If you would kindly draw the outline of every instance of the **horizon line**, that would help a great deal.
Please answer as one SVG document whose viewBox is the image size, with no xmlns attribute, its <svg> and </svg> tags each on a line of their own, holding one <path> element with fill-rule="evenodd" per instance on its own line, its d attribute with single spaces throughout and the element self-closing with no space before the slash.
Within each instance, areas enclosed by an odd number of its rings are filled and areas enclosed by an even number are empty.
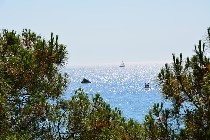
<svg viewBox="0 0 210 140">
<path fill-rule="evenodd" d="M 161 64 L 170 63 L 173 61 L 125 61 L 123 60 L 118 62 L 110 62 L 96 63 L 77 64 L 73 63 L 68 63 L 63 67 L 70 67 L 74 66 L 72 67 L 79 66 L 96 66 L 111 65 L 120 65 L 121 63 L 123 61 L 126 66 L 128 63 L 128 65 L 137 64 Z"/>
</svg>

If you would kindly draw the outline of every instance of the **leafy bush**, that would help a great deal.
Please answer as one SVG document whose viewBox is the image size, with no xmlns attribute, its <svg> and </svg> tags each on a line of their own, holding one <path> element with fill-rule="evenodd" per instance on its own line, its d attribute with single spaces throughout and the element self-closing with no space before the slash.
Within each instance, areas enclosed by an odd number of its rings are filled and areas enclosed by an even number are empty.
<svg viewBox="0 0 210 140">
<path fill-rule="evenodd" d="M 206 139 L 206 140 L 210 138 L 210 74 L 210 63 L 208 55 L 209 55 L 208 51 L 210 42 L 210 29 L 209 27 L 207 38 L 205 42 L 199 41 L 199 44 L 195 48 L 195 54 L 190 58 L 188 58 L 184 61 L 181 53 L 179 57 L 177 57 L 173 54 L 173 64 L 165 64 L 165 67 L 161 69 L 161 71 L 158 76 L 159 83 L 163 94 L 165 98 L 170 100 L 173 104 L 173 108 L 169 109 L 163 109 L 162 106 L 155 105 L 153 110 L 146 116 L 145 123 L 145 129 L 148 139 Z M 172 123 L 176 121 L 176 124 Z"/>
<path fill-rule="evenodd" d="M 4 137 L 14 135 L 18 136 L 26 137 L 26 135 L 33 139 L 41 137 L 45 137 L 45 131 L 49 131 L 48 120 L 49 100 L 59 99 L 67 85 L 67 74 L 61 75 L 59 70 L 65 63 L 67 53 L 64 45 L 58 43 L 58 35 L 54 38 L 52 33 L 50 40 L 46 41 L 42 38 L 30 30 L 24 29 L 21 34 L 18 34 L 14 31 L 3 30 L 0 36 L 0 136 Z"/>
<path fill-rule="evenodd" d="M 66 129 L 65 138 L 82 139 L 134 139 L 141 138 L 144 134 L 144 132 L 142 126 L 137 122 L 131 119 L 127 122 L 124 117 L 123 118 L 121 112 L 118 108 L 112 109 L 109 107 L 111 106 L 105 103 L 105 102 L 99 94 L 95 94 L 95 96 L 93 96 L 92 100 L 89 99 L 87 94 L 82 90 L 84 89 L 79 89 L 75 91 L 75 95 L 72 96 L 70 100 L 66 100 L 62 101 L 57 105 L 62 106 L 63 112 L 65 112 L 65 118 L 67 118 L 66 125 Z"/>
</svg>

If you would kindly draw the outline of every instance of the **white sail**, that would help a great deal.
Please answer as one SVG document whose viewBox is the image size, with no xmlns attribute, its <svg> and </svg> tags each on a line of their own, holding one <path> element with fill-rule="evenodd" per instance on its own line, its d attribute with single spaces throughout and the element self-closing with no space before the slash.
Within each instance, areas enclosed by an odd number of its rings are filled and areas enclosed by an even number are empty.
<svg viewBox="0 0 210 140">
<path fill-rule="evenodd" d="M 122 62 L 120 66 L 121 67 L 125 67 L 125 65 L 123 61 Z"/>
</svg>

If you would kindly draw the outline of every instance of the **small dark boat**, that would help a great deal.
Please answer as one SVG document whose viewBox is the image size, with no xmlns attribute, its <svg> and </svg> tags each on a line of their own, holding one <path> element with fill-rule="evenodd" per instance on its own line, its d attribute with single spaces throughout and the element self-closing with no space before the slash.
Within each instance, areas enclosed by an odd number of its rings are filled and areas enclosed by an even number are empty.
<svg viewBox="0 0 210 140">
<path fill-rule="evenodd" d="M 83 78 L 83 79 L 81 83 L 92 83 L 87 79 Z"/>
<path fill-rule="evenodd" d="M 150 83 L 145 83 L 145 87 L 143 87 L 147 90 L 151 88 L 149 84 Z"/>
</svg>

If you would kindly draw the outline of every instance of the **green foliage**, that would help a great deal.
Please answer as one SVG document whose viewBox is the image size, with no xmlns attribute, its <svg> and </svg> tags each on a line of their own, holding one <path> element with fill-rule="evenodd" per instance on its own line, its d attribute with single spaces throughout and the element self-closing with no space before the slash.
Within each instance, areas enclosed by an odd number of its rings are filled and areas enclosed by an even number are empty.
<svg viewBox="0 0 210 140">
<path fill-rule="evenodd" d="M 66 100 L 60 103 L 60 107 L 61 105 L 63 110 L 64 108 L 65 116 L 66 114 L 68 120 L 67 123 L 67 129 L 65 134 L 65 138 L 82 139 L 86 140 L 87 139 L 98 139 L 102 140 L 113 139 L 139 139 L 143 137 L 144 133 L 142 126 L 137 122 L 133 120 L 132 119 L 127 122 L 125 121 L 124 117 L 122 117 L 120 109 L 115 108 L 113 111 L 107 103 L 101 98 L 99 94 L 95 94 L 95 96 L 93 96 L 92 100 L 89 100 L 88 95 L 81 89 L 79 89 L 75 91 L 75 95 L 71 97 L 71 99 L 70 100 Z"/>
<path fill-rule="evenodd" d="M 52 99 L 58 99 L 62 95 L 63 91 L 66 87 L 67 81 L 67 75 L 61 75 L 59 70 L 65 63 L 66 57 L 66 53 L 65 46 L 58 43 L 58 35 L 55 39 L 51 33 L 51 39 L 47 41 L 29 30 L 23 29 L 22 34 L 18 34 L 14 31 L 3 30 L 0 36 L 0 102 L 0 134 L 2 137 L 11 136 L 11 134 L 15 136 L 25 137 L 29 135 L 30 138 L 36 138 L 44 136 L 43 132 L 46 130 L 45 125 L 47 122 L 48 107 L 49 109 L 48 101 Z"/>
<path fill-rule="evenodd" d="M 165 140 L 174 139 L 175 135 L 174 131 L 170 122 L 171 112 L 169 109 L 163 109 L 163 103 L 159 104 L 159 103 L 155 104 L 154 103 L 153 109 L 149 111 L 148 115 L 145 116 L 144 126 L 145 128 L 146 135 L 146 139 L 156 140 L 157 139 L 163 139 Z"/>
<path fill-rule="evenodd" d="M 162 109 L 161 105 L 159 110 L 159 105 L 155 105 L 153 110 L 147 115 L 145 121 L 146 131 L 148 135 L 149 139 L 207 139 L 210 137 L 210 81 L 210 63 L 207 50 L 209 46 L 210 40 L 210 27 L 208 30 L 208 35 L 206 43 L 199 42 L 197 46 L 195 46 L 195 55 L 183 61 L 182 54 L 177 58 L 173 53 L 173 63 L 170 65 L 165 63 L 165 67 L 161 69 L 161 71 L 158 76 L 159 81 L 161 88 L 161 90 L 166 99 L 172 100 L 173 105 L 173 109 Z M 177 122 L 179 129 L 177 132 L 175 129 L 175 126 L 172 127 L 167 124 L 172 124 L 172 122 Z M 184 127 L 180 128 L 182 124 Z"/>
</svg>

